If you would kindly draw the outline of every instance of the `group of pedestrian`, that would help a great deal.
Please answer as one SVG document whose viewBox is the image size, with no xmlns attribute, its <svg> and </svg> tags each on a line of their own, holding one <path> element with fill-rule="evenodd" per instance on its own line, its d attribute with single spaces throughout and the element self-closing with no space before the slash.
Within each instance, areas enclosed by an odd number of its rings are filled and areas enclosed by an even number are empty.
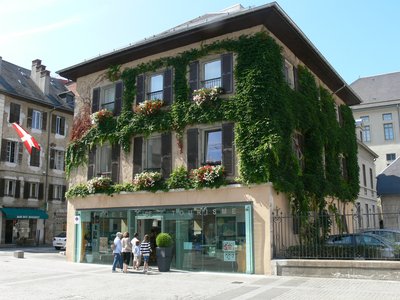
<svg viewBox="0 0 400 300">
<path fill-rule="evenodd" d="M 148 264 L 150 256 L 151 250 L 152 252 L 148 234 L 145 235 L 142 242 L 139 239 L 138 233 L 135 233 L 133 238 L 131 241 L 129 237 L 129 232 L 122 233 L 117 231 L 116 237 L 113 242 L 112 246 L 114 258 L 112 268 L 112 272 L 116 272 L 117 264 L 125 274 L 128 272 L 128 267 L 133 255 L 133 261 L 132 265 L 134 270 L 139 270 L 141 263 L 142 257 L 144 263 L 143 268 L 143 272 L 146 273 L 149 268 Z"/>
</svg>

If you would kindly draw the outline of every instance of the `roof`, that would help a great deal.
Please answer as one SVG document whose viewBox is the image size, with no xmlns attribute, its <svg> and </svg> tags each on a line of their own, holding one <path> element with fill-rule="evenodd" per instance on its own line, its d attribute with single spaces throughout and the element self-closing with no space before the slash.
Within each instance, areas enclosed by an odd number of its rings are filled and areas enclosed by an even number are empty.
<svg viewBox="0 0 400 300">
<path fill-rule="evenodd" d="M 138 42 L 132 45 L 100 56 L 58 71 L 60 75 L 75 81 L 80 77 L 107 69 L 111 66 L 121 64 L 197 42 L 259 25 L 263 25 L 282 42 L 315 74 L 333 91 L 349 105 L 360 104 L 360 99 L 321 54 L 298 27 L 286 14 L 277 3 L 273 2 L 259 7 L 244 9 L 232 9 L 218 14 L 214 13 L 200 17 L 147 39 Z"/>
<path fill-rule="evenodd" d="M 68 103 L 58 96 L 69 91 L 65 86 L 65 79 L 50 78 L 49 90 L 49 94 L 46 96 L 30 77 L 32 71 L 3 60 L 0 60 L 0 92 L 6 93 L 15 97 L 51 107 L 56 107 L 61 110 L 69 112 L 73 112 L 73 103 Z"/>
<path fill-rule="evenodd" d="M 386 195 L 400 195 L 400 156 L 386 168 L 382 173 L 377 176 L 377 192 L 379 196 Z"/>
<path fill-rule="evenodd" d="M 355 81 L 350 85 L 353 90 L 359 95 L 362 101 L 362 105 L 386 102 L 384 103 L 390 104 L 395 100 L 400 100 L 400 72 L 392 73 L 368 77 L 360 78 Z"/>
</svg>

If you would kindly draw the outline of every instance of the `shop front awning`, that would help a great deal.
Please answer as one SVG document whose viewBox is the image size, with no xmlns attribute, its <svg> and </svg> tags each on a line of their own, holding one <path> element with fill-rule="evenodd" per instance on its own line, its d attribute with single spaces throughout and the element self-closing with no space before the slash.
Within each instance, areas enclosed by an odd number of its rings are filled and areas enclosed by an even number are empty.
<svg viewBox="0 0 400 300">
<path fill-rule="evenodd" d="M 48 215 L 45 211 L 38 209 L 18 208 L 0 208 L 0 209 L 5 215 L 6 219 L 48 219 Z"/>
</svg>

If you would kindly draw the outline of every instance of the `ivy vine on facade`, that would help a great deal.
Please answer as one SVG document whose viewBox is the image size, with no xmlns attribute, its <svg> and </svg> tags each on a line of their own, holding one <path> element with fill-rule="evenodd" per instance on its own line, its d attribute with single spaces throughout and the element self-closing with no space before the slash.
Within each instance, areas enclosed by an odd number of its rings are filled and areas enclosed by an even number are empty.
<svg viewBox="0 0 400 300">
<path fill-rule="evenodd" d="M 292 201 L 292 208 L 298 212 L 321 211 L 326 207 L 325 197 L 334 197 L 344 202 L 350 202 L 356 199 L 359 189 L 357 154 L 354 119 L 349 108 L 343 104 L 336 109 L 332 94 L 324 88 L 317 85 L 313 75 L 306 67 L 299 66 L 297 74 L 296 88 L 290 88 L 284 79 L 282 68 L 284 61 L 279 45 L 268 35 L 262 32 L 253 35 L 219 41 L 206 45 L 199 49 L 192 49 L 173 57 L 163 58 L 122 70 L 118 67 L 112 66 L 107 72 L 112 80 L 121 79 L 124 87 L 122 111 L 120 115 L 90 128 L 82 137 L 71 142 L 66 155 L 66 172 L 87 163 L 87 150 L 94 145 L 103 143 L 120 144 L 125 151 L 129 151 L 133 137 L 139 135 L 147 136 L 157 132 L 174 132 L 181 144 L 185 127 L 196 124 L 208 124 L 224 121 L 231 121 L 235 123 L 235 148 L 239 158 L 240 181 L 246 184 L 272 182 L 277 191 L 287 193 Z M 211 54 L 228 53 L 235 54 L 234 78 L 235 84 L 235 95 L 229 98 L 214 92 L 212 101 L 187 101 L 191 97 L 187 75 L 187 71 L 191 62 Z M 137 79 L 142 73 L 155 71 L 164 68 L 172 72 L 174 101 L 163 107 L 150 108 L 152 113 L 133 111 Z M 307 146 L 297 151 L 295 140 Z"/>
</svg>

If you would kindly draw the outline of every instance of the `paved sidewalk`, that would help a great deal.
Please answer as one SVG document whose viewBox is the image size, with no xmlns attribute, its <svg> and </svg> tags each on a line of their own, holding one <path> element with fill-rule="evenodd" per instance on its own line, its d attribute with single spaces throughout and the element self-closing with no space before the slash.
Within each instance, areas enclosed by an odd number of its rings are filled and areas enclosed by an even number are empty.
<svg viewBox="0 0 400 300">
<path fill-rule="evenodd" d="M 400 299 L 400 282 L 354 279 L 310 278 L 210 273 L 203 272 L 199 273 L 176 271 L 161 273 L 154 269 L 147 274 L 130 270 L 129 274 L 111 272 L 111 265 L 76 264 L 66 262 L 65 257 L 59 253 L 50 250 L 39 253 L 35 251 L 25 252 L 25 259 L 13 258 L 13 249 L 0 249 L 0 299 L 175 299 L 213 299 L 217 300 L 268 299 L 369 299 Z"/>
</svg>

